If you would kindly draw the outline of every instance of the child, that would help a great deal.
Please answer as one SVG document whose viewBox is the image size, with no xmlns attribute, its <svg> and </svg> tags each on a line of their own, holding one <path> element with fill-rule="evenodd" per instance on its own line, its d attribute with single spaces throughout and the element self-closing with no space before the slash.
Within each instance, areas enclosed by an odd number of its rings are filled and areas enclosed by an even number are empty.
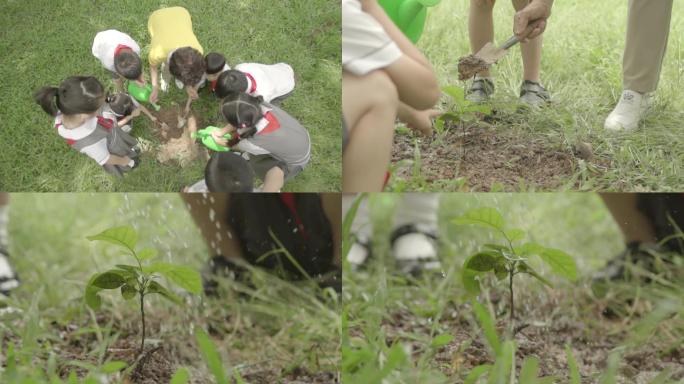
<svg viewBox="0 0 684 384">
<path fill-rule="evenodd" d="M 55 117 L 55 127 L 62 138 L 73 148 L 89 156 L 109 172 L 118 176 L 136 166 L 136 161 L 132 159 L 138 155 L 134 148 L 137 143 L 135 139 L 120 129 L 114 122 L 99 115 L 105 100 L 105 95 L 103 86 L 96 78 L 87 76 L 72 76 L 63 81 L 58 88 L 54 87 L 43 87 L 34 94 L 34 99 L 43 109 L 48 114 Z"/>
<path fill-rule="evenodd" d="M 9 262 L 8 232 L 9 220 L 9 193 L 0 193 L 0 299 L 4 296 L 8 296 L 11 291 L 19 286 L 19 278 Z"/>
<path fill-rule="evenodd" d="M 343 192 L 381 191 L 390 159 L 396 117 L 407 123 L 410 127 L 429 135 L 432 130 L 431 118 L 440 113 L 432 109 L 441 94 L 437 81 L 430 64 L 425 57 L 394 24 L 375 0 L 342 0 L 342 60 L 343 68 L 342 89 L 343 125 L 349 127 L 342 132 L 348 137 L 343 156 Z"/>
<path fill-rule="evenodd" d="M 237 152 L 229 151 L 231 152 L 213 152 L 205 168 L 205 178 L 186 188 L 184 192 L 188 193 L 207 192 L 253 192 L 254 175 L 253 171 L 245 159 Z"/>
<path fill-rule="evenodd" d="M 93 42 L 92 53 L 112 75 L 112 78 L 118 90 L 123 92 L 123 78 L 134 81 L 141 85 L 145 85 L 145 81 L 142 72 L 142 65 L 140 57 L 140 47 L 130 36 L 117 30 L 112 29 L 97 33 Z"/>
<path fill-rule="evenodd" d="M 206 74 L 206 78 L 210 83 L 210 90 L 212 93 L 216 92 L 216 89 L 218 78 L 221 74 L 230 69 L 229 65 L 225 62 L 225 57 L 219 53 L 214 52 L 210 52 L 205 56 Z"/>
<path fill-rule="evenodd" d="M 540 107 L 550 102 L 550 96 L 547 90 L 541 85 L 540 72 L 542 48 L 542 37 L 538 36 L 532 39 L 520 42 L 524 71 L 519 100 L 524 105 L 535 107 Z M 470 44 L 473 53 L 477 53 L 485 44 L 494 41 L 493 12 L 494 0 L 470 0 L 469 26 Z M 470 101 L 480 103 L 488 101 L 495 89 L 494 83 L 490 75 L 489 68 L 476 74 L 465 98 Z M 525 9 L 530 2 L 527 0 L 513 0 L 513 6 L 518 10 Z"/>
<path fill-rule="evenodd" d="M 293 91 L 295 84 L 294 71 L 290 65 L 283 63 L 279 63 L 271 65 L 252 63 L 245 63 L 236 65 L 234 70 L 230 70 L 223 73 L 219 78 L 217 88 L 217 96 L 222 98 L 233 92 L 245 92 L 252 96 L 262 96 L 265 102 L 277 104 L 289 95 Z"/>
<path fill-rule="evenodd" d="M 200 230 L 211 253 L 209 277 L 205 281 L 205 293 L 216 293 L 217 284 L 213 276 L 227 271 L 240 273 L 240 265 L 245 262 L 270 270 L 280 271 L 283 278 L 302 279 L 305 274 L 318 281 L 319 286 L 332 286 L 339 292 L 341 288 L 341 211 L 340 194 L 290 193 L 276 194 L 227 193 L 206 195 L 198 194 L 181 194 Z M 298 267 L 282 252 L 276 251 L 283 248 L 296 260 Z"/>
<path fill-rule="evenodd" d="M 132 129 L 131 122 L 133 118 L 139 116 L 141 112 L 150 118 L 154 123 L 158 119 L 153 115 L 142 105 L 138 103 L 135 99 L 124 93 L 118 93 L 114 95 L 109 95 L 105 100 L 106 104 L 102 112 L 102 116 L 108 119 L 115 121 L 123 131 L 129 133 Z"/>
<path fill-rule="evenodd" d="M 256 97 L 243 93 L 234 93 L 223 99 L 220 111 L 229 124 L 222 130 L 217 130 L 212 133 L 216 142 L 221 145 L 227 145 L 227 140 L 221 136 L 229 132 L 236 131 L 240 139 L 235 147 L 250 156 L 248 160 L 258 177 L 264 181 L 262 192 L 279 192 L 285 182 L 295 176 L 304 169 L 310 159 L 311 146 L 308 132 L 298 121 L 281 109 L 263 101 L 260 97 Z"/>
<path fill-rule="evenodd" d="M 185 108 L 188 114 L 191 101 L 198 98 L 197 91 L 204 81 L 205 69 L 205 62 L 202 55 L 203 49 L 193 32 L 190 14 L 185 8 L 179 7 L 161 8 L 152 13 L 148 20 L 148 28 L 151 38 L 149 57 L 151 81 L 153 88 L 149 101 L 156 103 L 160 85 L 158 77 L 160 64 L 163 72 L 170 71 L 176 78 L 176 85 L 180 88 L 185 88 L 189 98 Z M 168 86 L 163 77 L 161 83 L 162 90 L 166 91 Z"/>
</svg>

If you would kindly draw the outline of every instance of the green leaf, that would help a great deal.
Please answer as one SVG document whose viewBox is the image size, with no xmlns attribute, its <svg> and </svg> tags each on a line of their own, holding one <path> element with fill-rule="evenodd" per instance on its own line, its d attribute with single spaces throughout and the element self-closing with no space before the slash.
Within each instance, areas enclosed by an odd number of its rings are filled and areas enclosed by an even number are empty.
<svg viewBox="0 0 684 384">
<path fill-rule="evenodd" d="M 546 248 L 536 243 L 528 242 L 519 247 L 515 247 L 516 254 L 521 257 L 526 257 L 532 255 L 540 255 Z"/>
<path fill-rule="evenodd" d="M 492 108 L 491 106 L 487 104 L 477 103 L 470 102 L 466 100 L 463 110 L 464 113 L 480 113 L 486 115 L 491 115 L 492 113 Z"/>
<path fill-rule="evenodd" d="M 201 275 L 194 269 L 189 267 L 176 265 L 168 263 L 158 262 L 160 263 L 155 263 L 143 268 L 146 273 L 159 273 L 167 278 L 180 287 L 193 294 L 200 294 L 202 291 Z"/>
<path fill-rule="evenodd" d="M 168 290 L 160 284 L 155 281 L 150 281 L 146 291 L 146 293 L 156 293 L 167 299 L 177 305 L 182 305 L 183 301 L 179 297 Z"/>
<path fill-rule="evenodd" d="M 501 351 L 501 344 L 497 333 L 495 328 L 493 319 L 488 310 L 478 302 L 475 300 L 473 300 L 473 310 L 482 329 L 484 335 L 492 350 L 495 357 L 500 355 Z"/>
<path fill-rule="evenodd" d="M 119 271 L 111 270 L 100 274 L 92 281 L 92 285 L 98 288 L 103 289 L 117 289 L 125 283 L 125 279 Z"/>
<path fill-rule="evenodd" d="M 489 372 L 493 366 L 490 364 L 484 364 L 473 368 L 465 379 L 463 384 L 476 384 L 479 378 L 484 374 Z"/>
<path fill-rule="evenodd" d="M 506 231 L 505 230 L 506 237 L 512 242 L 518 241 L 524 239 L 526 235 L 526 231 L 519 229 L 511 229 Z"/>
<path fill-rule="evenodd" d="M 443 334 L 437 336 L 432 339 L 431 343 L 431 347 L 434 348 L 439 348 L 449 344 L 450 342 L 454 340 L 454 336 L 449 334 Z"/>
<path fill-rule="evenodd" d="M 554 273 L 571 281 L 575 281 L 577 278 L 577 267 L 573 258 L 566 253 L 558 249 L 546 248 L 539 256 L 549 265 Z"/>
<path fill-rule="evenodd" d="M 462 105 L 465 100 L 465 93 L 463 89 L 459 87 L 453 86 L 446 86 L 442 88 L 442 91 L 453 99 L 456 103 L 460 105 L 461 103 Z"/>
<path fill-rule="evenodd" d="M 91 284 L 99 274 L 94 274 L 90 279 L 85 288 L 85 293 L 84 298 L 87 304 L 91 309 L 95 310 L 99 310 L 102 304 L 102 300 L 98 293 L 103 290 Z"/>
<path fill-rule="evenodd" d="M 480 293 L 481 289 L 478 281 L 476 278 L 481 274 L 478 272 L 464 267 L 461 271 L 461 276 L 462 282 L 467 293 L 472 295 L 476 295 Z"/>
<path fill-rule="evenodd" d="M 539 360 L 535 357 L 531 356 L 524 359 L 520 374 L 519 381 L 520 383 L 533 384 L 537 383 L 538 372 L 539 368 Z"/>
<path fill-rule="evenodd" d="M 532 276 L 545 285 L 551 288 L 553 287 L 553 286 L 550 281 L 540 275 L 533 269 L 527 264 L 521 261 L 518 265 L 518 270 L 521 272 L 528 274 Z"/>
<path fill-rule="evenodd" d="M 508 277 L 509 273 L 506 260 L 502 257 L 503 258 L 498 259 L 494 266 L 494 271 L 495 275 L 498 280 L 502 280 Z"/>
<path fill-rule="evenodd" d="M 138 266 L 126 265 L 118 264 L 114 266 L 123 271 L 136 274 L 134 275 L 137 276 L 138 276 L 140 272 L 141 272 L 139 267 Z"/>
<path fill-rule="evenodd" d="M 464 267 L 473 270 L 480 272 L 487 272 L 493 270 L 498 259 L 504 257 L 491 252 L 480 252 L 468 258 Z"/>
<path fill-rule="evenodd" d="M 507 340 L 502 344 L 500 353 L 498 354 L 493 368 L 491 368 L 488 382 L 492 384 L 505 384 L 514 382 L 515 366 L 514 360 L 515 358 L 515 342 L 511 340 Z"/>
<path fill-rule="evenodd" d="M 134 249 L 137 242 L 137 232 L 130 226 L 121 226 L 108 229 L 96 235 L 87 236 L 87 239 L 92 241 L 97 240 L 105 241 L 125 248 L 134 253 Z"/>
<path fill-rule="evenodd" d="M 171 379 L 170 384 L 185 384 L 188 382 L 189 378 L 189 372 L 187 368 L 183 367 L 181 367 L 176 371 Z"/>
<path fill-rule="evenodd" d="M 503 231 L 504 223 L 503 218 L 499 211 L 493 208 L 488 208 L 479 208 L 468 211 L 462 216 L 452 220 L 453 223 L 459 225 L 465 225 L 469 224 L 476 225 L 487 228 L 497 229 L 495 230 Z"/>
<path fill-rule="evenodd" d="M 221 358 L 214 344 L 213 344 L 204 330 L 200 328 L 195 328 L 195 336 L 200 350 L 209 369 L 213 374 L 217 384 L 228 384 L 228 380 L 225 374 Z"/>
<path fill-rule="evenodd" d="M 110 361 L 101 366 L 99 369 L 102 373 L 109 374 L 120 371 L 121 370 L 127 367 L 127 363 L 122 361 Z"/>
<path fill-rule="evenodd" d="M 366 197 L 366 193 L 361 193 L 356 197 L 345 215 L 343 220 L 342 231 L 343 245 L 342 254 L 347 255 L 354 241 L 351 237 L 351 227 L 359 207 L 362 202 Z"/>
<path fill-rule="evenodd" d="M 137 253 L 138 260 L 142 261 L 150 259 L 156 258 L 158 254 L 156 249 L 152 248 L 144 248 Z"/>
<path fill-rule="evenodd" d="M 577 362 L 573 354 L 572 350 L 570 346 L 566 344 L 565 348 L 568 365 L 570 381 L 570 384 L 581 384 L 581 377 Z"/>
<path fill-rule="evenodd" d="M 134 298 L 138 292 L 137 291 L 134 287 L 128 284 L 125 284 L 121 286 L 121 294 L 124 299 L 128 300 Z"/>
</svg>

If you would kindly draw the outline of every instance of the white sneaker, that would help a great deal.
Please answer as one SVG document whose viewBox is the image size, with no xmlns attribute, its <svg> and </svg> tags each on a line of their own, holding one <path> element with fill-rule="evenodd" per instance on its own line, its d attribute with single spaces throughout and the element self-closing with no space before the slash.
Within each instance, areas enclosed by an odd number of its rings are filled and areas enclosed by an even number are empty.
<svg viewBox="0 0 684 384">
<path fill-rule="evenodd" d="M 618 104 L 606 119 L 604 125 L 605 129 L 613 131 L 631 131 L 637 128 L 641 120 L 645 115 L 649 106 L 651 98 L 649 94 L 644 94 L 629 90 L 624 90 Z"/>
<path fill-rule="evenodd" d="M 440 273 L 442 268 L 438 255 L 436 239 L 424 233 L 419 232 L 397 233 L 392 237 L 392 252 L 398 266 L 402 273 L 417 276 L 426 271 L 436 272 Z"/>
<path fill-rule="evenodd" d="M 165 66 L 166 65 L 162 63 L 161 67 L 160 78 L 160 87 L 163 92 L 167 92 L 168 90 L 168 83 L 165 78 L 166 77 L 165 75 L 167 72 Z"/>
</svg>

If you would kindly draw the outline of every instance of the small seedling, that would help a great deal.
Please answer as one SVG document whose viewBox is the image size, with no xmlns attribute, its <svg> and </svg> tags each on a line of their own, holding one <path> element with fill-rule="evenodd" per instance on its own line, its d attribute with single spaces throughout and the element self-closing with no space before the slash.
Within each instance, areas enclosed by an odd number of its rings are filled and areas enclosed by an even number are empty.
<svg viewBox="0 0 684 384">
<path fill-rule="evenodd" d="M 514 277 L 519 274 L 524 274 L 532 276 L 545 285 L 551 286 L 550 282 L 533 269 L 527 261 L 530 256 L 537 255 L 550 266 L 552 272 L 571 281 L 575 281 L 577 277 L 577 268 L 574 260 L 566 253 L 558 249 L 548 248 L 532 242 L 527 242 L 520 245 L 513 245 L 525 239 L 527 233 L 520 229 L 506 229 L 503 218 L 500 212 L 493 208 L 477 208 L 451 221 L 458 225 L 474 225 L 495 230 L 505 240 L 505 244 L 483 244 L 483 250 L 469 257 L 465 262 L 462 271 L 462 280 L 467 292 L 474 294 L 479 294 L 480 288 L 478 277 L 490 272 L 494 274 L 498 280 L 508 280 L 510 315 L 510 328 L 512 332 L 515 315 L 514 296 Z"/>
<path fill-rule="evenodd" d="M 195 294 L 200 294 L 202 289 L 200 274 L 192 268 L 163 262 L 154 262 L 143 266 L 143 262 L 154 259 L 158 254 L 154 248 L 144 248 L 138 251 L 135 250 L 138 237 L 137 233 L 131 226 L 123 226 L 108 229 L 96 235 L 86 237 L 91 241 L 100 240 L 120 246 L 129 252 L 137 260 L 137 265 L 116 265 L 115 268 L 92 276 L 85 288 L 85 300 L 88 306 L 95 310 L 101 307 L 102 302 L 99 292 L 103 290 L 119 289 L 123 298 L 129 300 L 139 296 L 141 319 L 141 326 L 142 334 L 139 355 L 143 353 L 146 331 L 144 301 L 145 296 L 154 293 L 158 294 L 175 304 L 182 305 L 181 299 L 157 281 L 159 276 L 163 276 L 188 292 Z"/>
<path fill-rule="evenodd" d="M 492 114 L 492 110 L 489 105 L 478 103 L 474 103 L 465 99 L 465 94 L 464 89 L 456 86 L 446 86 L 441 89 L 444 93 L 451 97 L 452 103 L 451 111 L 444 113 L 437 118 L 435 122 L 435 130 L 440 133 L 443 132 L 446 122 L 451 121 L 458 123 L 471 123 L 480 119 L 480 116 Z"/>
</svg>

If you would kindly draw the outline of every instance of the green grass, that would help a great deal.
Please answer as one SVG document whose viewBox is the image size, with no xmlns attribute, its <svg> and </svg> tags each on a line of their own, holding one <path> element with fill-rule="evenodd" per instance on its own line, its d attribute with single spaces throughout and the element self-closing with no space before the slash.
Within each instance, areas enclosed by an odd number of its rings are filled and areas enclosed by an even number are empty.
<svg viewBox="0 0 684 384">
<path fill-rule="evenodd" d="M 627 2 L 620 0 L 595 1 L 589 0 L 565 0 L 555 2 L 544 38 L 542 65 L 542 82 L 552 95 L 553 106 L 539 112 L 516 117 L 509 106 L 517 101 L 522 76 L 522 66 L 519 47 L 515 47 L 495 67 L 492 74 L 495 78 L 496 92 L 492 102 L 495 108 L 503 109 L 503 123 L 494 123 L 494 129 L 522 137 L 523 141 L 537 139 L 547 142 L 549 147 L 571 148 L 578 141 L 591 142 L 597 160 L 611 163 L 604 172 L 593 174 L 576 165 L 573 176 L 577 181 L 560 189 L 638 191 L 677 191 L 684 188 L 681 165 L 684 161 L 684 136 L 680 125 L 684 114 L 684 59 L 684 16 L 680 2 L 674 4 L 668 47 L 652 112 L 637 131 L 624 134 L 610 134 L 603 129 L 604 120 L 619 99 L 622 89 L 622 58 L 626 30 Z M 418 45 L 433 64 L 442 85 L 466 86 L 457 77 L 456 65 L 458 58 L 470 53 L 467 26 L 470 0 L 452 0 L 443 2 L 429 11 L 426 29 Z M 512 34 L 512 18 L 514 11 L 510 1 L 498 1 L 494 8 L 495 42 L 502 42 Z M 464 189 L 459 183 L 443 180 L 427 185 L 419 179 L 409 185 L 410 189 L 439 191 Z M 542 186 L 528 185 L 523 190 L 546 189 Z"/>
<path fill-rule="evenodd" d="M 107 361 L 123 360 L 115 349 L 139 344 L 140 318 L 136 301 L 123 301 L 116 292 L 104 292 L 102 309 L 95 312 L 89 310 L 82 299 L 84 287 L 90 275 L 116 264 L 132 262 L 117 247 L 88 241 L 85 237 L 115 225 L 133 225 L 139 233 L 139 247 L 155 247 L 161 260 L 197 268 L 204 266 L 209 254 L 199 233 L 179 196 L 172 194 L 22 194 L 11 195 L 10 228 L 10 253 L 23 284 L 6 303 L 23 311 L 18 315 L 0 310 L 0 348 L 4 366 L 9 341 L 17 346 L 20 373 L 27 375 L 48 369 L 51 355 L 63 377 L 75 369 L 69 362 L 86 362 L 101 366 Z M 339 364 L 339 340 L 340 318 L 338 306 L 321 302 L 308 285 L 295 285 L 255 270 L 252 288 L 235 283 L 217 299 L 185 296 L 185 307 L 178 307 L 155 295 L 146 297 L 148 340 L 161 340 L 171 373 L 181 366 L 189 367 L 194 382 L 210 382 L 210 373 L 199 352 L 192 330 L 201 327 L 208 330 L 221 355 L 222 366 L 230 375 L 235 369 L 249 382 L 285 383 L 308 374 L 312 377 L 327 372 L 334 375 Z"/>
<path fill-rule="evenodd" d="M 397 194 L 372 195 L 370 209 L 374 229 L 374 258 L 366 271 L 356 273 L 344 269 L 344 313 L 346 321 L 343 343 L 343 381 L 364 377 L 364 368 L 380 373 L 381 367 L 401 362 L 383 374 L 384 384 L 412 383 L 431 384 L 461 383 L 476 365 L 496 362 L 489 353 L 484 333 L 476 323 L 472 306 L 460 279 L 461 266 L 468 256 L 481 249 L 481 244 L 499 241 L 492 231 L 450 224 L 450 220 L 473 208 L 493 207 L 501 211 L 508 228 L 519 228 L 526 231 L 531 241 L 565 251 L 576 259 L 579 279 L 575 284 L 552 276 L 537 258 L 529 260 L 555 287 L 550 289 L 533 280 L 520 276 L 515 277 L 517 325 L 529 325 L 515 337 L 518 348 L 516 363 L 527 357 L 539 357 L 542 373 L 559 377 L 555 382 L 569 382 L 570 375 L 565 354 L 565 344 L 571 345 L 584 382 L 596 382 L 606 369 L 608 355 L 615 349 L 621 382 L 639 382 L 666 368 L 673 368 L 680 379 L 684 376 L 684 365 L 669 358 L 669 348 L 680 351 L 684 333 L 682 295 L 684 286 L 675 280 L 673 285 L 612 285 L 604 298 L 593 295 L 589 284 L 592 273 L 623 249 L 620 231 L 597 195 L 586 193 L 547 194 L 457 194 L 441 195 L 439 213 L 441 256 L 446 276 L 409 279 L 399 273 L 389 252 L 389 236 Z M 497 315 L 494 322 L 500 338 L 507 328 L 507 286 L 487 279 L 478 301 Z M 636 293 L 638 298 L 622 318 L 611 319 L 600 314 L 608 306 L 621 307 L 618 294 L 626 292 Z M 628 355 L 631 362 L 649 360 L 652 365 L 633 368 L 619 357 Z M 369 384 L 381 382 L 368 380 Z"/>
<path fill-rule="evenodd" d="M 143 154 L 141 166 L 122 179 L 110 177 L 91 159 L 70 149 L 54 131 L 52 120 L 32 99 L 33 91 L 44 85 L 56 86 L 65 78 L 72 75 L 94 75 L 107 87 L 114 89 L 110 76 L 91 54 L 92 40 L 98 31 L 114 28 L 130 34 L 141 46 L 144 59 L 149 49 L 147 18 L 152 11 L 165 6 L 184 5 L 191 14 L 195 33 L 206 52 L 215 51 L 223 53 L 231 65 L 249 61 L 263 63 L 286 62 L 293 66 L 297 80 L 295 91 L 281 106 L 309 130 L 312 143 L 312 159 L 307 169 L 284 187 L 289 191 L 336 191 L 341 189 L 339 110 L 340 106 L 340 19 L 339 4 L 333 0 L 296 0 L 269 2 L 251 0 L 182 2 L 143 0 L 102 4 L 75 0 L 61 2 L 19 1 L 5 1 L 0 19 L 0 48 L 4 53 L 0 67 L 3 77 L 0 113 L 0 191 L 177 191 L 203 177 L 204 161 L 199 159 L 185 168 L 158 163 L 152 154 Z M 219 103 L 205 94 L 192 106 L 205 120 L 216 119 Z M 172 85 L 168 94 L 159 95 L 162 107 L 183 102 L 185 93 Z M 133 135 L 152 139 L 151 124 L 144 116 L 134 120 Z M 149 74 L 145 58 L 145 71 Z"/>
</svg>

